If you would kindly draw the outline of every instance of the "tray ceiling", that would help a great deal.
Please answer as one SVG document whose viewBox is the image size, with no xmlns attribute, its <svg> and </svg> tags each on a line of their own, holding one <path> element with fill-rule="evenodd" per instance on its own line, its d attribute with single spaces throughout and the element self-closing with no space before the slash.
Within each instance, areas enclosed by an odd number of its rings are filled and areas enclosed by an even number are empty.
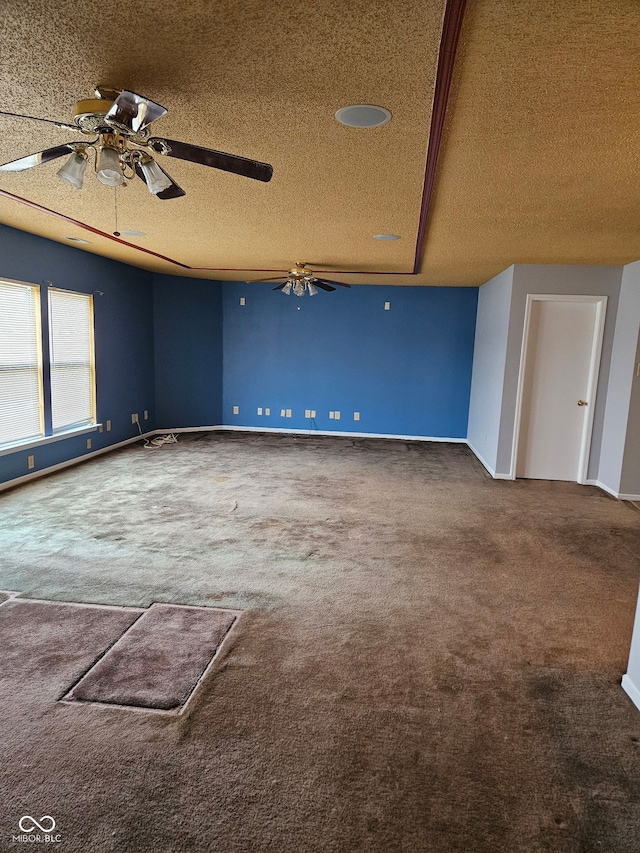
<svg viewBox="0 0 640 853">
<path fill-rule="evenodd" d="M 170 112 L 152 126 L 152 133 L 272 163 L 275 177 L 267 184 L 167 157 L 160 163 L 186 192 L 186 197 L 160 202 L 137 180 L 118 190 L 102 186 L 88 172 L 80 192 L 55 178 L 63 159 L 20 173 L 0 173 L 0 222 L 62 242 L 73 235 L 91 241 L 83 249 L 155 271 L 215 279 L 258 278 L 302 260 L 328 272 L 356 271 L 340 279 L 354 283 L 478 285 L 512 263 L 623 263 L 640 257 L 638 144 L 640 72 L 638 62 L 640 8 L 636 2 L 534 2 L 520 5 L 508 0 L 468 0 L 466 7 L 424 240 L 419 242 L 427 154 L 446 0 L 359 0 L 283 0 L 279 3 L 194 0 L 179 5 L 160 0 L 139 14 L 121 0 L 100 6 L 43 0 L 8 0 L 0 38 L 0 109 L 69 122 L 75 101 L 91 96 L 95 84 L 131 89 L 163 104 Z M 77 138 L 72 132 L 29 120 L 0 116 L 0 163 Z M 393 119 L 383 127 L 362 130 L 342 126 L 333 118 L 337 108 L 360 102 L 389 108 Z M 145 236 L 113 240 L 116 201 L 118 230 L 143 231 Z M 380 232 L 400 235 L 394 243 L 373 240 Z"/>
</svg>

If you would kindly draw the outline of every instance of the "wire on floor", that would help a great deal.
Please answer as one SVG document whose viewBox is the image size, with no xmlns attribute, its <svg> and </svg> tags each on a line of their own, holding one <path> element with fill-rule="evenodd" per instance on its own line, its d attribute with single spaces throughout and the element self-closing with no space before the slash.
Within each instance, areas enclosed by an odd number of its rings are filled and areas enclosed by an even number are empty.
<svg viewBox="0 0 640 853">
<path fill-rule="evenodd" d="M 145 438 L 143 448 L 157 448 L 169 443 L 177 443 L 178 439 L 176 435 L 172 433 L 169 434 L 157 436 L 151 439 Z M 138 419 L 137 423 L 140 435 L 143 436 L 142 430 Z"/>
<path fill-rule="evenodd" d="M 177 443 L 178 438 L 175 434 L 171 433 L 165 435 L 157 436 L 150 440 L 146 438 L 144 446 L 146 448 L 155 448 L 160 447 L 166 444 Z"/>
</svg>

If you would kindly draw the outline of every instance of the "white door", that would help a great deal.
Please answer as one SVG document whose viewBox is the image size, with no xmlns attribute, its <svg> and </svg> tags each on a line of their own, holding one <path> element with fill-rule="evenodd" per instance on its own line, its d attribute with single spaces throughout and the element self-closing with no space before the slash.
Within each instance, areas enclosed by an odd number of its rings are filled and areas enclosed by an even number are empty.
<svg viewBox="0 0 640 853">
<path fill-rule="evenodd" d="M 596 383 L 600 354 L 605 302 L 602 298 L 530 297 L 524 359 L 524 370 L 521 387 L 521 402 L 516 473 L 518 477 L 582 482 L 586 475 Z"/>
</svg>

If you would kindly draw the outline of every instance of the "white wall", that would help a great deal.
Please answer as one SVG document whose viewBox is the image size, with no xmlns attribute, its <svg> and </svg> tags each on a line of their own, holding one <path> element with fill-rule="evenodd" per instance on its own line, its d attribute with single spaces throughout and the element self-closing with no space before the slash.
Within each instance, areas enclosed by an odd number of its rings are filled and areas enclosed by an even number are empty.
<svg viewBox="0 0 640 853">
<path fill-rule="evenodd" d="M 467 439 L 472 448 L 491 473 L 495 474 L 501 414 L 514 267 L 512 266 L 479 288 Z"/>
<path fill-rule="evenodd" d="M 630 391 L 627 424 L 627 428 L 619 492 L 624 495 L 640 496 L 640 379 L 638 372 L 640 361 L 640 261 L 625 267 L 623 275 L 623 288 L 621 292 L 621 310 L 624 309 L 627 322 L 630 326 L 627 350 L 628 358 L 625 363 L 626 375 L 630 381 Z"/>
<path fill-rule="evenodd" d="M 515 265 L 513 269 L 513 280 L 500 426 L 495 471 L 500 476 L 509 476 L 511 468 L 517 392 L 527 294 L 559 294 L 608 296 L 608 302 L 594 420 L 588 478 L 597 480 L 610 367 L 623 267 L 617 266 L 555 265 Z"/>
<path fill-rule="evenodd" d="M 640 433 L 640 380 L 635 375 L 636 360 L 640 327 L 640 261 L 626 266 L 623 270 L 611 359 L 611 365 L 603 427 L 598 481 L 615 493 L 629 493 L 640 494 L 640 456 L 637 449 L 637 437 Z M 629 488 L 622 488 L 623 479 Z"/>
<path fill-rule="evenodd" d="M 622 686 L 637 707 L 640 709 L 640 595 L 639 597 L 637 607 L 629 660 L 627 671 L 622 680 Z"/>
</svg>

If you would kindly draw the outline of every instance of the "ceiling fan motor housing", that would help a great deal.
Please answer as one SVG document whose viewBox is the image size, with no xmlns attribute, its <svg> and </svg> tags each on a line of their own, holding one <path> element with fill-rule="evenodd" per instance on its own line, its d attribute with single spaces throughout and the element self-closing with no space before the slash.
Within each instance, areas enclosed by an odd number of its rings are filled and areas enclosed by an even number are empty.
<svg viewBox="0 0 640 853">
<path fill-rule="evenodd" d="M 105 127 L 106 123 L 104 118 L 106 114 L 113 105 L 113 102 L 102 99 L 85 99 L 77 102 L 74 107 L 74 123 L 84 132 L 89 133 L 93 133 L 97 132 L 99 128 Z"/>
</svg>

